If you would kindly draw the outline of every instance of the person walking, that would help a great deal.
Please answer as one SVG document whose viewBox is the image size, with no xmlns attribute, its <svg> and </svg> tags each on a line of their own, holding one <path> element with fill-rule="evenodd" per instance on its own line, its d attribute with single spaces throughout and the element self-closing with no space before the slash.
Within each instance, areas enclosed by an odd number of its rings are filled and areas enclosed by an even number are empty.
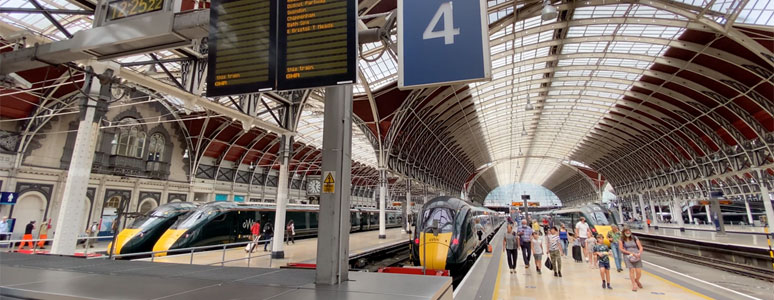
<svg viewBox="0 0 774 300">
<path fill-rule="evenodd" d="M 505 234 L 503 242 L 503 248 L 506 253 L 508 263 L 511 274 L 516 272 L 515 268 L 517 261 L 517 257 L 519 238 L 513 230 L 513 225 L 507 225 L 507 231 Z"/>
<path fill-rule="evenodd" d="M 621 233 L 617 225 L 611 225 L 611 231 L 608 232 L 607 237 L 610 242 L 610 247 L 613 258 L 618 272 L 622 272 L 622 261 L 621 252 L 618 246 L 618 244 L 621 238 Z"/>
<path fill-rule="evenodd" d="M 87 237 L 84 244 L 84 249 L 87 248 L 94 248 L 94 238 L 97 236 L 99 229 L 97 222 L 93 222 L 93 224 L 87 228 L 86 233 Z"/>
<path fill-rule="evenodd" d="M 590 231 L 590 235 L 586 240 L 586 248 L 588 252 L 589 256 L 589 264 L 590 268 L 595 269 L 593 268 L 598 268 L 597 263 L 597 256 L 593 254 L 594 247 L 598 244 L 597 243 L 596 238 L 598 234 L 594 233 L 593 236 Z"/>
<path fill-rule="evenodd" d="M 479 219 L 473 219 L 475 220 L 474 223 L 475 223 L 474 228 L 478 237 L 479 242 L 482 241 L 482 237 L 484 232 L 484 226 L 480 224 L 481 220 Z"/>
<path fill-rule="evenodd" d="M 539 232 L 540 230 L 540 226 L 537 220 L 532 220 L 532 222 L 531 224 L 533 232 Z"/>
<path fill-rule="evenodd" d="M 290 220 L 286 226 L 286 239 L 285 243 L 289 245 L 291 241 L 294 245 L 295 244 L 294 237 L 295 233 L 294 226 L 294 221 L 292 220 Z"/>
<path fill-rule="evenodd" d="M 271 223 L 271 221 L 267 221 L 264 227 L 263 237 L 266 239 L 266 243 L 264 245 L 264 252 L 268 251 L 267 248 L 272 241 L 273 235 L 273 229 Z"/>
<path fill-rule="evenodd" d="M 33 249 L 35 245 L 32 241 L 33 240 L 33 236 L 32 234 L 35 227 L 36 220 L 32 220 L 26 225 L 25 230 L 23 237 L 22 242 L 19 247 L 18 250 L 22 250 L 23 249 L 25 245 L 29 244 L 29 249 Z"/>
<path fill-rule="evenodd" d="M 642 266 L 641 256 L 643 252 L 643 248 L 639 239 L 633 235 L 630 228 L 625 227 L 623 231 L 623 235 L 619 243 L 619 248 L 626 257 L 624 261 L 626 266 L 629 270 L 629 275 L 632 285 L 632 291 L 636 292 L 638 288 L 643 288 L 643 286 L 640 282 Z"/>
<path fill-rule="evenodd" d="M 538 231 L 532 233 L 531 241 L 532 251 L 537 273 L 542 275 L 541 269 L 543 250 L 543 246 L 539 239 Z"/>
<path fill-rule="evenodd" d="M 563 256 L 567 256 L 569 241 L 568 233 L 564 223 L 563 225 L 563 222 L 560 226 L 562 227 L 559 229 L 559 237 L 560 241 L 562 244 L 562 248 Z"/>
<path fill-rule="evenodd" d="M 601 277 L 602 281 L 602 288 L 612 289 L 610 282 L 610 274 L 609 249 L 604 243 L 604 237 L 600 234 L 596 236 L 597 242 L 593 249 L 593 252 L 592 252 L 597 259 Z"/>
<path fill-rule="evenodd" d="M 549 231 L 549 233 L 546 237 L 546 248 L 548 249 L 549 255 L 550 260 L 552 261 L 554 274 L 555 277 L 562 277 L 561 270 L 562 263 L 561 255 L 563 248 L 558 232 L 557 227 L 553 227 Z M 566 249 L 564 252 L 566 253 Z"/>
<path fill-rule="evenodd" d="M 586 240 L 588 237 L 589 231 L 589 227 L 586 222 L 585 217 L 580 217 L 580 220 L 576 223 L 575 228 L 575 238 L 579 240 L 580 245 L 582 248 L 582 256 L 589 262 L 589 257 L 588 250 L 586 247 Z"/>
<path fill-rule="evenodd" d="M 38 237 L 39 240 L 37 244 L 38 244 L 38 248 L 43 249 L 45 249 L 46 240 L 47 238 L 48 232 L 51 227 L 51 219 L 49 219 L 47 223 L 41 225 L 39 230 Z"/>
<path fill-rule="evenodd" d="M 10 234 L 10 225 L 8 221 L 8 217 L 7 216 L 3 216 L 2 220 L 0 220 L 0 241 L 5 240 L 7 236 L 11 235 Z"/>
<path fill-rule="evenodd" d="M 531 227 L 527 225 L 527 220 L 522 220 L 522 224 L 519 228 L 517 233 L 520 239 L 520 245 L 524 262 L 525 264 L 525 269 L 529 269 L 529 264 L 532 250 L 531 243 L 531 238 L 533 231 Z"/>
</svg>

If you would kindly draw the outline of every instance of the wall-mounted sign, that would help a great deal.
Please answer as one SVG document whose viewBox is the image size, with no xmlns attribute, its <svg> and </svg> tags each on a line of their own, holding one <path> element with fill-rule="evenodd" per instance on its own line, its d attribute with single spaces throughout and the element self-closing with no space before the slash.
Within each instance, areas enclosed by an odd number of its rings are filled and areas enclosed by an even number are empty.
<svg viewBox="0 0 774 300">
<path fill-rule="evenodd" d="M 324 171 L 323 174 L 322 193 L 335 193 L 335 172 L 333 171 Z"/>
<path fill-rule="evenodd" d="M 251 93 L 274 89 L 276 72 L 274 55 L 276 36 L 276 1 L 268 0 L 212 0 L 210 11 L 210 26 L 208 44 L 207 96 L 218 96 Z"/>
<path fill-rule="evenodd" d="M 18 193 L 14 192 L 3 192 L 1 193 L 0 194 L 0 204 L 3 204 L 12 205 L 17 203 L 18 195 Z"/>
<path fill-rule="evenodd" d="M 522 202 L 512 202 L 511 204 L 512 206 L 516 206 L 520 207 L 524 205 L 524 203 Z"/>
</svg>

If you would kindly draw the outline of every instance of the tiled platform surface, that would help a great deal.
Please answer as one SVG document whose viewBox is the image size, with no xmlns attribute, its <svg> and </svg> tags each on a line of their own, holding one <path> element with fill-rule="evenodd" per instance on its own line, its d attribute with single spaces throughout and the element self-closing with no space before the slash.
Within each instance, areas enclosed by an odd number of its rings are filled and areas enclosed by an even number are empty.
<svg viewBox="0 0 774 300">
<path fill-rule="evenodd" d="M 270 269 L 262 268 L 216 267 L 197 265 L 165 264 L 131 261 L 92 260 L 66 257 L 0 253 L 0 298 L 73 299 L 364 299 L 372 300 L 417 299 L 451 299 L 451 278 L 442 277 L 350 272 L 350 281 L 337 286 L 318 286 L 314 284 L 315 270 Z"/>
</svg>

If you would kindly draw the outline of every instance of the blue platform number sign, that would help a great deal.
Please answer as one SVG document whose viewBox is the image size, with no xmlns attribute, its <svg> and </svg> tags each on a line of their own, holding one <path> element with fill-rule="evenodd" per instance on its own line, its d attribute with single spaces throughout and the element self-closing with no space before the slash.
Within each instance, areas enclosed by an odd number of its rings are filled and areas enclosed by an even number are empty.
<svg viewBox="0 0 774 300">
<path fill-rule="evenodd" d="M 491 70 L 486 2 L 482 0 L 398 0 L 398 16 L 399 88 L 414 88 L 484 80 L 491 78 Z"/>
<path fill-rule="evenodd" d="M 224 201 L 228 201 L 228 195 L 226 194 L 215 194 L 215 201 L 219 202 Z"/>
<path fill-rule="evenodd" d="M 16 204 L 18 196 L 18 193 L 12 192 L 3 192 L 1 193 L 0 194 L 0 204 L 6 204 L 11 205 Z"/>
</svg>

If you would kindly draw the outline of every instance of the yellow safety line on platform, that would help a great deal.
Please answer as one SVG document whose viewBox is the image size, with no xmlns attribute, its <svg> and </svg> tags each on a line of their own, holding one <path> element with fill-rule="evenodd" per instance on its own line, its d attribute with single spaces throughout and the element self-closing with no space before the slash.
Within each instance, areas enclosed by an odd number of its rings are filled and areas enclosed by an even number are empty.
<svg viewBox="0 0 774 300">
<path fill-rule="evenodd" d="M 651 276 L 664 282 L 668 284 L 676 287 L 695 295 L 704 299 L 713 300 L 713 298 L 707 296 L 702 294 L 683 286 L 666 279 L 654 274 L 643 270 L 642 273 Z"/>
<path fill-rule="evenodd" d="M 503 255 L 501 255 L 501 258 L 499 262 L 497 276 L 494 290 L 493 297 L 494 300 L 498 299 L 498 295 L 499 287 L 501 279 L 501 271 L 503 263 Z"/>
</svg>

